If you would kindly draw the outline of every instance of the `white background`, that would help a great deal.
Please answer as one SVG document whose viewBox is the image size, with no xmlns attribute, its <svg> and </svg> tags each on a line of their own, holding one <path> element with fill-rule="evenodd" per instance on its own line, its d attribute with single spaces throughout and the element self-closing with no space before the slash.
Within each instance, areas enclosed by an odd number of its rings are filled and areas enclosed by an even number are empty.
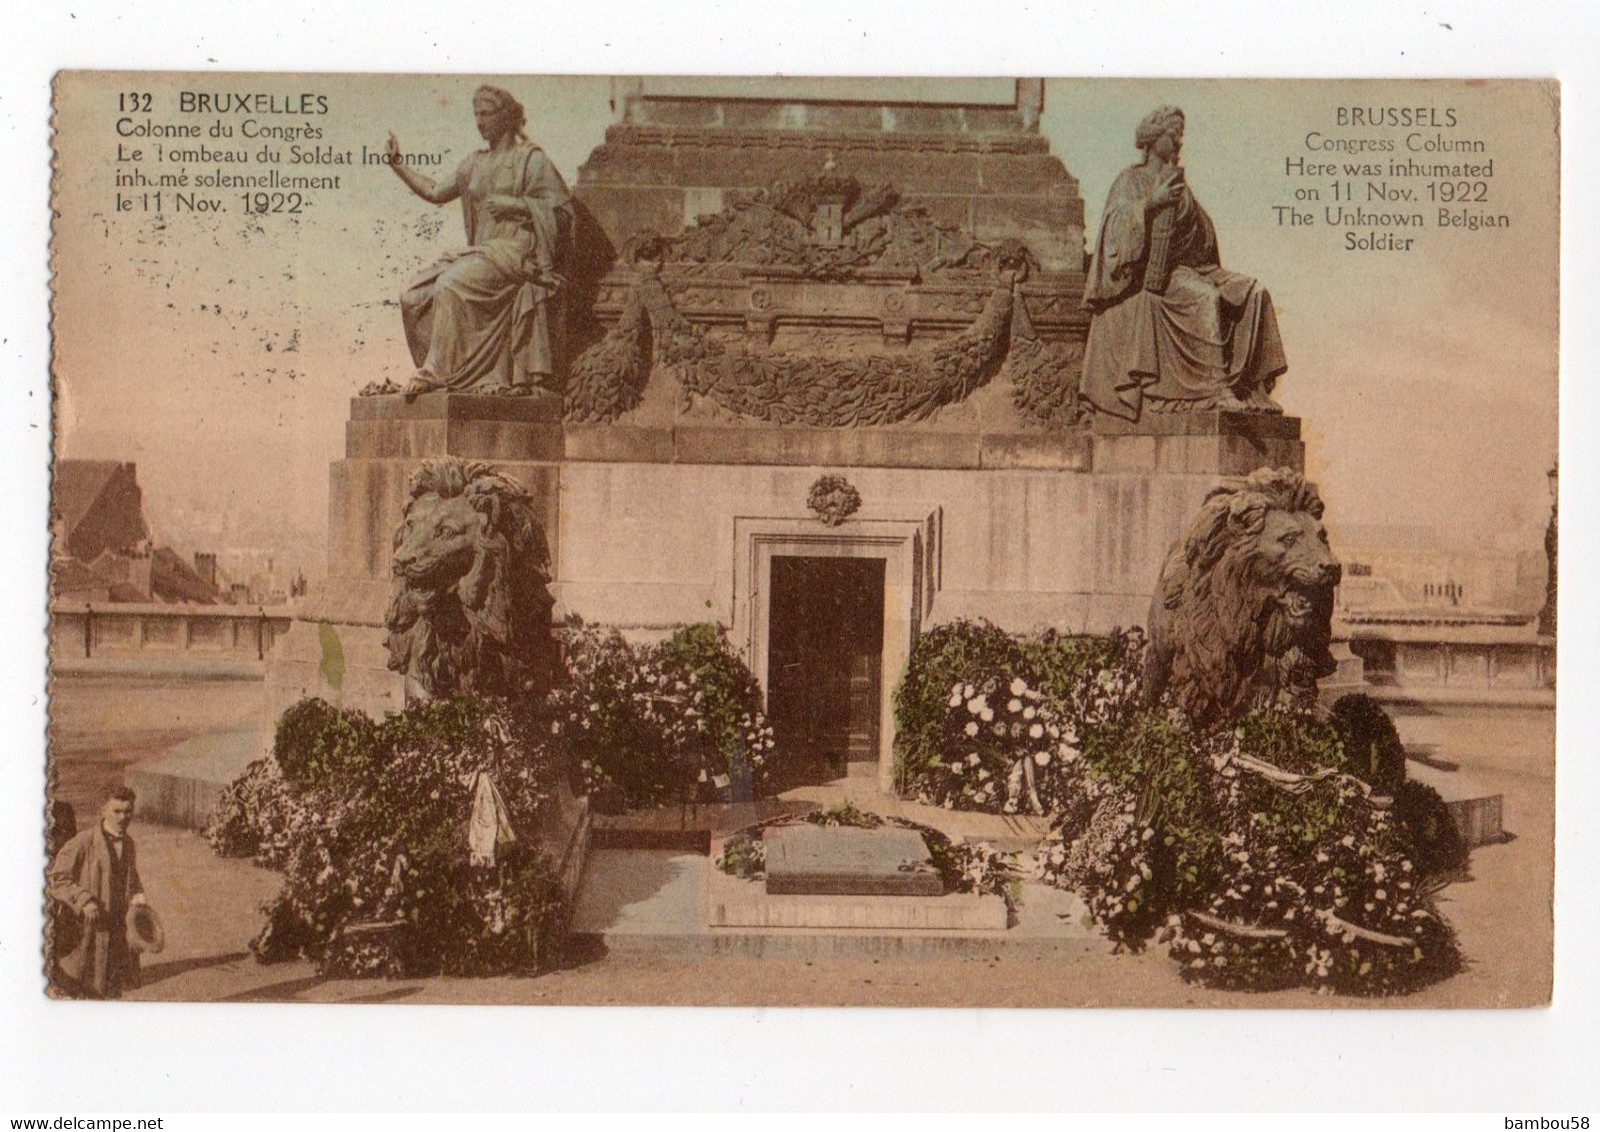
<svg viewBox="0 0 1600 1132">
<path fill-rule="evenodd" d="M 1594 1108 L 1600 1095 L 1596 930 L 1597 669 L 1592 571 L 1596 548 L 1596 356 L 1597 49 L 1575 3 L 1349 3 L 1253 5 L 943 2 L 867 7 L 834 2 L 511 5 L 469 3 L 142 5 L 38 0 L 5 20 L 0 92 L 5 289 L 0 294 L 0 483 L 5 484 L 0 669 L 0 1116 L 103 1112 L 671 1108 L 1470 1109 L 1531 1116 Z M 45 661 L 44 611 L 49 443 L 47 240 L 49 77 L 61 67 L 328 71 L 1161 76 L 1554 76 L 1563 80 L 1563 489 L 1556 1004 L 1548 1010 L 1437 1013 L 1351 1010 L 1280 1012 L 790 1010 L 63 1004 L 45 1001 L 38 972 Z"/>
</svg>

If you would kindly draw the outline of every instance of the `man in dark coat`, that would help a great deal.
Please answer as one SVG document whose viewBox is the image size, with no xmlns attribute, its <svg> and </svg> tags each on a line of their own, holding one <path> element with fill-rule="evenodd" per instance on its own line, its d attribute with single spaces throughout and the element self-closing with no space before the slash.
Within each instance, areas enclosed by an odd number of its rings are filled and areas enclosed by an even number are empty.
<svg viewBox="0 0 1600 1132">
<path fill-rule="evenodd" d="M 127 834 L 135 803 L 134 791 L 124 786 L 113 791 L 102 809 L 100 822 L 72 837 L 60 850 L 48 873 L 48 892 L 51 898 L 72 914 L 61 915 L 56 923 L 66 937 L 56 940 L 53 982 L 64 992 L 79 997 L 114 998 L 138 985 L 138 954 L 128 945 L 126 921 L 130 908 L 146 903 L 137 867 L 135 843 Z"/>
</svg>

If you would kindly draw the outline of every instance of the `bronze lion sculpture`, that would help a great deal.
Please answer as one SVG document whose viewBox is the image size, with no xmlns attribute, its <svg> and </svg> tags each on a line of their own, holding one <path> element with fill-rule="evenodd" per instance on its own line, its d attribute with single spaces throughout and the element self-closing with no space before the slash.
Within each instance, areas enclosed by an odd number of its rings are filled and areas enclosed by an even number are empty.
<svg viewBox="0 0 1600 1132">
<path fill-rule="evenodd" d="M 465 693 L 492 695 L 542 695 L 549 690 L 557 654 L 551 632 L 550 555 L 544 530 L 522 485 L 489 464 L 446 457 L 424 461 L 409 482 L 409 500 L 395 534 L 392 564 L 394 591 L 386 616 L 389 668 L 415 679 L 429 696 L 444 697 Z"/>
<path fill-rule="evenodd" d="M 1183 542 L 1168 556 L 1152 603 L 1143 695 L 1147 706 L 1156 706 L 1166 694 L 1201 730 L 1226 725 L 1241 713 L 1275 705 L 1313 705 L 1319 679 L 1336 670 L 1329 648 L 1334 592 L 1343 572 L 1330 550 L 1322 521 L 1323 505 L 1314 486 L 1289 469 L 1258 469 L 1237 485 L 1217 488 L 1208 495 Z"/>
</svg>

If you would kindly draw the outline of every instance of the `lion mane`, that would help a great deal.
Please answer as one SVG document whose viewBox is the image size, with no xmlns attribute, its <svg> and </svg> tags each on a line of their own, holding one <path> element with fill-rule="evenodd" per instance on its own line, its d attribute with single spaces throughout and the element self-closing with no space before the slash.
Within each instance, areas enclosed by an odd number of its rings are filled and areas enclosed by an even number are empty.
<svg viewBox="0 0 1600 1132">
<path fill-rule="evenodd" d="M 1208 495 L 1186 537 L 1168 557 L 1152 604 L 1144 695 L 1149 707 L 1169 696 L 1197 727 L 1208 730 L 1228 723 L 1243 712 L 1278 705 L 1314 705 L 1318 680 L 1337 669 L 1329 649 L 1334 592 L 1343 571 L 1329 548 L 1321 520 L 1324 508 L 1315 487 L 1294 470 L 1265 468 L 1253 472 L 1240 483 L 1215 489 Z"/>
<path fill-rule="evenodd" d="M 556 655 L 551 631 L 550 554 L 543 526 L 535 516 L 533 501 L 522 485 L 490 464 L 446 457 L 424 461 L 410 478 L 408 503 L 395 533 L 392 563 L 394 588 L 386 619 L 389 668 L 413 678 L 431 696 L 446 697 L 469 692 L 488 695 L 542 695 L 550 686 Z"/>
</svg>

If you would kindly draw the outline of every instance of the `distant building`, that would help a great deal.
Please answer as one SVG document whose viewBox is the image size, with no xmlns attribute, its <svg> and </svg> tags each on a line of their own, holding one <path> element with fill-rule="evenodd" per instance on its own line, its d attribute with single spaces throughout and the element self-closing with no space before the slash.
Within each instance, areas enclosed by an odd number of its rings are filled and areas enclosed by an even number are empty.
<svg viewBox="0 0 1600 1132">
<path fill-rule="evenodd" d="M 1426 535 L 1406 544 L 1360 543 L 1336 536 L 1334 545 L 1344 566 L 1344 579 L 1338 591 L 1337 608 L 1341 614 L 1434 613 L 1448 617 L 1471 613 L 1532 618 L 1539 607 L 1544 585 L 1544 556 L 1536 550 L 1464 549 L 1442 547 Z"/>
<path fill-rule="evenodd" d="M 287 604 L 293 595 L 294 580 L 281 575 L 276 568 L 275 559 L 270 553 L 262 551 L 234 551 L 216 556 L 215 582 L 225 601 L 231 604 L 268 606 Z"/>
<path fill-rule="evenodd" d="M 133 462 L 62 460 L 56 464 L 52 498 L 52 597 L 65 602 L 215 604 L 222 598 L 215 584 L 169 547 L 152 547 L 149 528 L 142 511 L 142 496 Z"/>
<path fill-rule="evenodd" d="M 88 564 L 108 551 L 123 551 L 149 541 L 150 533 L 142 513 L 142 493 L 136 479 L 136 465 L 130 462 L 83 460 L 57 460 L 54 471 L 51 502 L 53 526 L 59 531 L 60 543 L 56 551 Z"/>
<path fill-rule="evenodd" d="M 52 561 L 51 568 L 51 592 L 59 600 L 89 604 L 111 602 L 112 583 L 106 578 L 75 559 L 63 556 Z"/>
</svg>

